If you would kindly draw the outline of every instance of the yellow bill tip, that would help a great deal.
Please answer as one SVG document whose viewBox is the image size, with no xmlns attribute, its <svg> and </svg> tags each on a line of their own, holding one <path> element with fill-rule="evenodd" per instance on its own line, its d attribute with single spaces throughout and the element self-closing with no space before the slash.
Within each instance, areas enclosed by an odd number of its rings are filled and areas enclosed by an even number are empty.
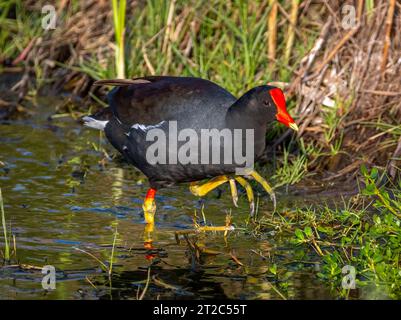
<svg viewBox="0 0 401 320">
<path fill-rule="evenodd" d="M 295 131 L 299 131 L 299 128 L 295 122 L 293 123 L 292 123 L 288 126 Z"/>
</svg>

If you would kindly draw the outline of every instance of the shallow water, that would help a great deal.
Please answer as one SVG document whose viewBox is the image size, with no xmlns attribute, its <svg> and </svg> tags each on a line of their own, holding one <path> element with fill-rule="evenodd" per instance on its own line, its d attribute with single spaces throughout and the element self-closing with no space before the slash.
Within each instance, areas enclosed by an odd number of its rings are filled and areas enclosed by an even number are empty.
<svg viewBox="0 0 401 320">
<path fill-rule="evenodd" d="M 230 233 L 226 242 L 221 234 L 207 234 L 190 237 L 189 245 L 182 236 L 178 244 L 174 232 L 193 228 L 194 210 L 200 215 L 201 202 L 190 194 L 186 185 L 162 190 L 157 196 L 156 230 L 154 234 L 154 251 L 144 249 L 144 224 L 141 203 L 147 188 L 146 179 L 136 169 L 118 161 L 101 161 L 105 156 L 98 148 L 114 153 L 104 137 L 68 117 L 48 120 L 58 100 L 40 99 L 37 106 L 41 112 L 28 120 L 10 121 L 0 123 L 0 160 L 4 165 L 0 167 L 0 185 L 3 195 L 7 222 L 15 236 L 18 263 L 38 267 L 34 269 L 11 266 L 0 268 L 0 299 L 137 299 L 144 288 L 150 264 L 150 285 L 143 298 L 157 298 L 178 299 L 202 298 L 281 299 L 282 295 L 288 298 L 307 299 L 333 298 L 330 291 L 316 276 L 316 266 L 297 262 L 298 249 L 291 245 L 288 239 L 275 237 L 273 232 L 262 239 L 255 237 L 244 229 L 248 211 L 247 201 L 241 196 L 238 207 L 232 210 L 233 223 L 240 228 Z M 215 193 L 204 200 L 206 220 L 216 225 L 223 225 L 226 213 L 233 208 L 228 191 L 218 200 Z M 57 269 L 55 290 L 43 290 L 41 283 L 43 275 L 39 269 L 45 265 L 52 265 Z M 102 270 L 99 262 L 89 255 L 94 255 L 108 266 L 116 227 L 118 231 L 112 277 Z M 271 264 L 266 257 L 273 252 L 275 259 L 286 272 L 278 279 L 268 271 Z M 280 206 L 289 206 L 293 203 L 303 203 L 304 196 L 296 198 L 282 193 L 278 195 Z M 266 196 L 260 204 L 260 215 L 272 208 Z M 208 253 L 197 254 L 196 246 L 208 248 Z M 230 257 L 232 252 L 243 265 L 242 267 Z"/>
</svg>

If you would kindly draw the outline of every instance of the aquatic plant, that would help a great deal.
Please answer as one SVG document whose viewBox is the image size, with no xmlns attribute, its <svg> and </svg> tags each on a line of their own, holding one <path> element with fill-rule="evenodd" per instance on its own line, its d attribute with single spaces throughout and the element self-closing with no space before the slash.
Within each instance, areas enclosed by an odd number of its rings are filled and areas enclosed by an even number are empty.
<svg viewBox="0 0 401 320">
<path fill-rule="evenodd" d="M 115 229 L 113 233 L 113 240 L 109 257 L 109 260 L 108 265 L 105 263 L 99 258 L 90 252 L 80 248 L 76 247 L 74 247 L 74 249 L 80 252 L 84 253 L 92 258 L 97 262 L 99 263 L 99 267 L 108 274 L 109 278 L 110 283 L 111 282 L 111 278 L 113 271 L 113 265 L 115 257 L 115 251 L 118 239 L 118 231 L 117 229 L 118 221 L 114 221 L 113 225 Z"/>
<path fill-rule="evenodd" d="M 332 203 L 311 205 L 305 208 L 298 208 L 277 213 L 273 216 L 265 215 L 256 224 L 258 232 L 262 233 L 274 226 L 274 231 L 282 233 L 289 233 L 293 235 L 292 243 L 297 247 L 305 250 L 302 260 L 306 262 L 315 263 L 319 262 L 319 267 L 317 275 L 323 282 L 328 285 L 336 296 L 348 298 L 353 294 L 352 288 L 345 286 L 343 282 L 349 271 L 354 270 L 356 288 L 362 288 L 368 286 L 380 287 L 381 297 L 401 298 L 401 269 L 399 263 L 401 248 L 401 181 L 396 186 L 390 183 L 384 184 L 385 175 L 375 168 L 369 171 L 363 166 L 361 172 L 364 178 L 363 185 L 359 193 L 342 204 Z"/>
<path fill-rule="evenodd" d="M 2 226 L 4 241 L 4 247 L 5 245 L 4 252 L 4 259 L 7 261 L 11 260 L 10 259 L 10 251 L 9 240 L 7 236 L 7 229 L 6 224 L 5 213 L 4 209 L 2 191 L 0 187 L 0 206 L 1 216 Z"/>
<path fill-rule="evenodd" d="M 300 141 L 300 149 L 298 155 L 292 155 L 288 149 L 289 148 L 284 148 L 283 152 L 283 156 L 277 159 L 278 163 L 273 178 L 276 181 L 275 186 L 276 188 L 285 185 L 287 186 L 295 184 L 301 181 L 308 173 L 308 157 L 311 153 L 311 146 L 307 146 L 307 150 L 302 139 Z"/>
</svg>

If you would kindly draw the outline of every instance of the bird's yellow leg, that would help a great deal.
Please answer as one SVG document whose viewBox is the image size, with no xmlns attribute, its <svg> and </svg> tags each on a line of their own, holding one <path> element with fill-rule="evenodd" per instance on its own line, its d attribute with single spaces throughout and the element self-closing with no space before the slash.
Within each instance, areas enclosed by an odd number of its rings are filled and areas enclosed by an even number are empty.
<svg viewBox="0 0 401 320">
<path fill-rule="evenodd" d="M 152 237 L 154 229 L 154 218 L 156 210 L 156 206 L 155 199 L 156 190 L 151 188 L 150 188 L 147 193 L 142 207 L 143 208 L 145 221 L 146 223 L 144 231 L 144 245 L 145 249 L 151 249 L 153 240 Z"/>
<path fill-rule="evenodd" d="M 195 226 L 194 232 L 199 232 L 213 231 L 217 232 L 224 232 L 224 236 L 225 238 L 229 230 L 230 231 L 231 231 L 235 229 L 234 226 L 231 225 L 231 219 L 226 219 L 226 223 L 225 226 L 199 226 L 194 220 Z"/>
<path fill-rule="evenodd" d="M 248 181 L 247 181 L 243 178 L 240 176 L 236 176 L 235 179 L 245 190 L 248 198 L 250 209 L 250 216 L 252 217 L 254 214 L 255 206 L 254 199 L 254 195 L 253 190 L 251 186 Z"/>
<path fill-rule="evenodd" d="M 155 197 L 156 191 L 155 189 L 150 188 L 148 191 L 146 196 L 142 207 L 144 212 L 144 217 L 147 224 L 154 224 L 154 218 L 156 210 L 156 205 L 154 197 Z"/>
<path fill-rule="evenodd" d="M 274 211 L 276 211 L 276 197 L 274 192 L 272 188 L 265 179 L 254 170 L 251 170 L 248 175 L 252 176 L 258 183 L 262 185 L 262 186 L 265 190 L 270 196 L 274 206 Z"/>
<path fill-rule="evenodd" d="M 235 230 L 234 226 L 230 226 L 232 225 L 228 226 L 198 226 L 196 229 L 196 231 L 200 232 L 201 231 L 221 231 L 225 232 Z"/>
<path fill-rule="evenodd" d="M 202 185 L 200 185 L 196 182 L 192 182 L 190 186 L 190 190 L 195 196 L 199 196 L 201 197 L 205 195 L 212 190 L 225 183 L 225 182 L 229 182 L 230 186 L 232 199 L 235 206 L 237 207 L 238 198 L 238 194 L 235 182 L 235 180 L 224 175 L 213 178 L 207 182 Z"/>
<path fill-rule="evenodd" d="M 154 224 L 152 223 L 148 223 L 145 225 L 144 232 L 144 238 L 143 236 L 144 244 L 144 248 L 147 249 L 152 249 L 153 247 L 153 240 Z"/>
<path fill-rule="evenodd" d="M 190 191 L 196 196 L 202 197 L 214 189 L 227 182 L 230 182 L 231 192 L 235 206 L 238 198 L 234 179 L 231 179 L 224 175 L 221 176 L 218 176 L 211 179 L 207 182 L 201 185 L 195 181 L 190 184 Z M 234 229 L 233 226 L 203 226 L 195 225 L 195 232 L 212 231 L 220 231 L 226 232 Z M 233 185 L 234 182 L 234 187 Z"/>
<path fill-rule="evenodd" d="M 214 189 L 228 181 L 230 180 L 227 176 L 221 175 L 223 176 L 218 176 L 211 179 L 207 182 L 201 185 L 197 182 L 192 182 L 190 185 L 190 191 L 196 196 L 202 197 Z"/>
<path fill-rule="evenodd" d="M 234 206 L 237 207 L 239 206 L 237 204 L 238 200 L 238 193 L 235 181 L 236 180 L 231 178 L 229 179 L 231 194 Z"/>
</svg>

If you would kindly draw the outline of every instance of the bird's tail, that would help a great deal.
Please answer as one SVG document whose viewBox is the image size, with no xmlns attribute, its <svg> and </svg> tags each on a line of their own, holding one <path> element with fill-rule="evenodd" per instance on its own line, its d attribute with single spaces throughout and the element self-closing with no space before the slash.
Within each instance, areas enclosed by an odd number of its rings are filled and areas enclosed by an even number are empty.
<svg viewBox="0 0 401 320">
<path fill-rule="evenodd" d="M 108 120 L 100 120 L 93 118 L 89 116 L 85 116 L 81 119 L 84 121 L 84 125 L 91 128 L 99 130 L 104 130 L 108 122 Z"/>
<path fill-rule="evenodd" d="M 100 130 L 104 130 L 108 122 L 112 117 L 113 115 L 112 111 L 110 107 L 106 107 L 91 115 L 85 116 L 82 119 L 84 125 L 88 127 Z"/>
</svg>

